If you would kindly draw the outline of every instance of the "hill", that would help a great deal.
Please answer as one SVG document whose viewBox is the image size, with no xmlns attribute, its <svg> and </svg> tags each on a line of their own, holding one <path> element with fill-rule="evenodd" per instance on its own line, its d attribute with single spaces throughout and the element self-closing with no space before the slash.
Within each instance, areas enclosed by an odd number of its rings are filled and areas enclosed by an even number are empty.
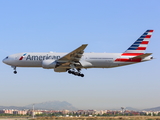
<svg viewBox="0 0 160 120">
<path fill-rule="evenodd" d="M 156 107 L 152 108 L 144 109 L 142 110 L 149 111 L 160 111 L 160 107 Z"/>
<path fill-rule="evenodd" d="M 73 106 L 71 106 L 73 105 L 65 101 L 60 102 L 62 101 L 48 101 L 50 102 L 35 103 L 34 106 L 35 109 L 46 110 L 65 110 L 63 109 L 68 110 L 77 110 L 77 108 L 76 108 Z M 28 109 L 32 109 L 33 104 L 29 104 L 31 105 L 23 106 L 0 106 L 0 110 L 7 109 L 21 110 Z"/>
<path fill-rule="evenodd" d="M 76 110 L 78 109 L 73 106 L 71 106 L 73 105 L 65 101 L 60 102 L 62 101 L 49 101 L 47 102 L 37 103 L 33 106 L 35 106 L 35 109 L 50 110 L 65 110 L 63 109 L 70 110 Z M 24 107 L 29 108 L 31 109 L 33 104 L 31 104 Z"/>
<path fill-rule="evenodd" d="M 20 110 L 28 109 L 28 108 L 21 106 L 23 107 L 19 106 L 0 106 L 0 110 L 7 109 Z"/>
</svg>

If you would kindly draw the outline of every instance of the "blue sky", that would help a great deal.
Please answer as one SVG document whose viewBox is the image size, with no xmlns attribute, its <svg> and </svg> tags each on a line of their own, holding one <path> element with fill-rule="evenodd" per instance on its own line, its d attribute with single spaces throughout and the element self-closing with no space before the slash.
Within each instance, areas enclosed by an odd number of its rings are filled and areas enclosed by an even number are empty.
<svg viewBox="0 0 160 120">
<path fill-rule="evenodd" d="M 0 0 L 0 46 L 0 56 L 1 60 L 11 54 L 25 52 L 47 52 L 51 51 L 56 52 L 69 52 L 80 46 L 82 44 L 89 44 L 85 50 L 85 52 L 108 52 L 119 53 L 123 52 L 142 34 L 148 29 L 154 29 L 154 32 L 146 52 L 153 53 L 153 57 L 157 58 L 151 61 L 133 65 L 109 69 L 90 69 L 81 71 L 85 74 L 84 78 L 71 75 L 67 73 L 56 73 L 52 70 L 47 70 L 40 68 L 17 68 L 18 74 L 14 76 L 12 67 L 0 63 L 1 74 L 0 77 L 0 83 L 1 98 L 0 105 L 14 105 L 21 106 L 36 103 L 55 100 L 66 101 L 81 109 L 105 109 L 125 107 L 147 108 L 160 106 L 159 102 L 160 98 L 159 94 L 160 88 L 160 76 L 159 72 L 160 68 L 159 57 L 160 50 L 159 46 L 160 42 L 160 15 L 159 0 L 136 0 L 132 1 L 124 0 L 119 1 L 115 0 L 83 0 L 79 1 L 71 0 L 60 0 L 62 1 L 50 0 L 45 1 L 39 0 L 24 0 L 4 1 Z"/>
</svg>

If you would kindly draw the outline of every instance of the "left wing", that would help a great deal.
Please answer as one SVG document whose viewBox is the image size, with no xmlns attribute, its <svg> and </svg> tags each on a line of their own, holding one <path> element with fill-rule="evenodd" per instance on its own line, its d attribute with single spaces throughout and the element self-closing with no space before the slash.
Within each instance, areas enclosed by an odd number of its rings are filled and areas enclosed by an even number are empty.
<svg viewBox="0 0 160 120">
<path fill-rule="evenodd" d="M 62 65 L 69 65 L 71 63 L 75 62 L 79 62 L 79 61 L 81 58 L 84 52 L 84 50 L 87 46 L 89 44 L 84 44 L 82 45 L 76 49 L 64 56 L 57 60 L 57 61 L 60 65 L 58 67 Z"/>
</svg>

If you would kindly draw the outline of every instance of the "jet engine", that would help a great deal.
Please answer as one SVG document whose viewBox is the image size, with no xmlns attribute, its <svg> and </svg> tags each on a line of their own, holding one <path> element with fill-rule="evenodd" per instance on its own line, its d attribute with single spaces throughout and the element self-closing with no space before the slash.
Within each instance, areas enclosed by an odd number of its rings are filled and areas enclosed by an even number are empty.
<svg viewBox="0 0 160 120">
<path fill-rule="evenodd" d="M 52 69 L 56 67 L 57 63 L 56 61 L 52 60 L 43 60 L 42 63 L 42 67 L 45 69 Z"/>
<path fill-rule="evenodd" d="M 84 61 L 80 61 L 81 65 L 85 68 L 89 68 L 93 66 L 90 62 Z"/>
</svg>

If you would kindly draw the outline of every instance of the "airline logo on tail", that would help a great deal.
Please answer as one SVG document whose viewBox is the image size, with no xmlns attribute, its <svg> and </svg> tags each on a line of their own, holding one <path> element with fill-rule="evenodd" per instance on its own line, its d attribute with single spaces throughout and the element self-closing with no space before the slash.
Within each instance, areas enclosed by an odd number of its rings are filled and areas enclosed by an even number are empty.
<svg viewBox="0 0 160 120">
<path fill-rule="evenodd" d="M 150 39 L 153 32 L 153 30 L 148 30 L 141 36 L 139 37 L 141 38 L 136 39 L 138 40 L 134 42 L 125 52 L 126 53 L 144 53 L 148 44 Z"/>
<path fill-rule="evenodd" d="M 143 57 L 137 57 L 135 56 L 139 56 L 144 54 L 150 39 L 153 32 L 153 30 L 147 30 L 144 34 L 137 39 L 125 52 L 121 54 L 121 57 L 116 59 L 115 61 L 130 62 L 141 62 L 142 58 Z M 136 57 L 136 59 L 132 59 L 135 57 Z"/>
</svg>

